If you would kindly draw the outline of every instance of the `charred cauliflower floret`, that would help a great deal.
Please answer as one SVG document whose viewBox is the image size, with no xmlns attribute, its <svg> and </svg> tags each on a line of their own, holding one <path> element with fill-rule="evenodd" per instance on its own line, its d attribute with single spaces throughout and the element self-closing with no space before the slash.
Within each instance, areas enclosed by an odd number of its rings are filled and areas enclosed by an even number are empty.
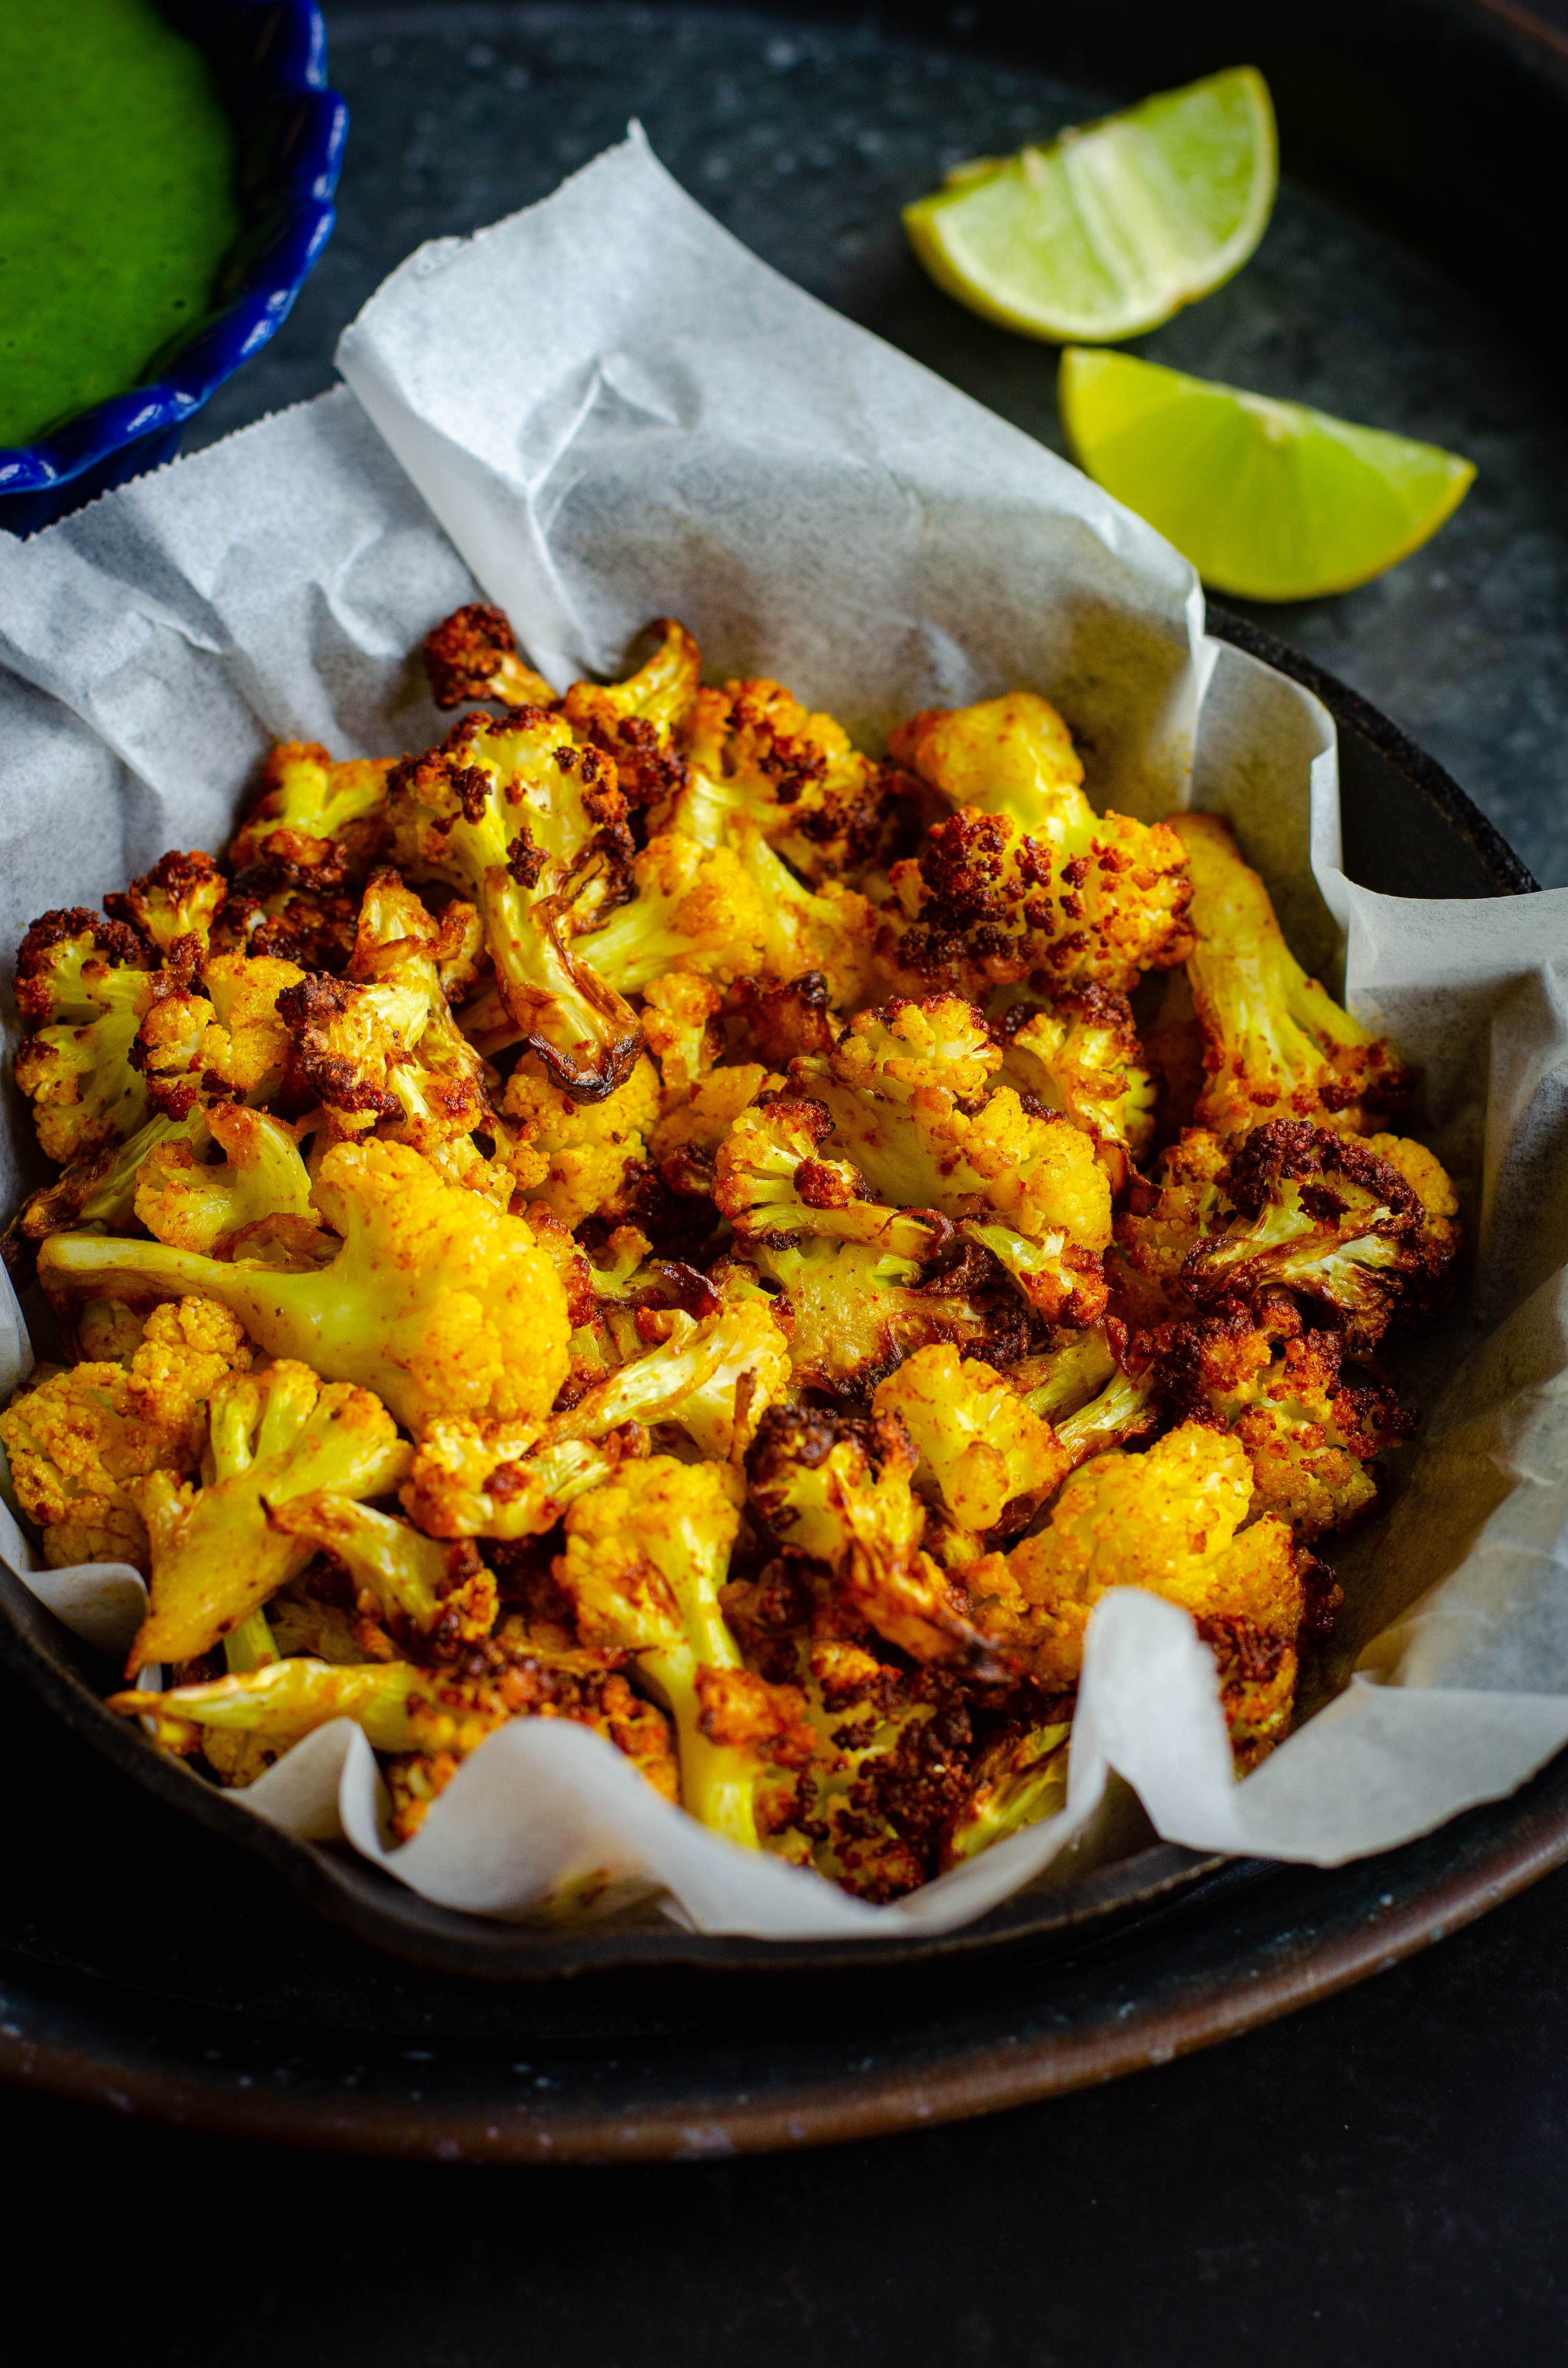
<svg viewBox="0 0 1568 2368">
<path fill-rule="evenodd" d="M 903 991 L 917 994 L 945 987 L 983 1004 L 995 989 L 1029 981 L 1046 994 L 1093 983 L 1128 993 L 1144 970 L 1172 967 L 1190 947 L 1185 849 L 1165 824 L 1149 827 L 1115 814 L 1096 816 L 1079 786 L 1081 771 L 1056 712 L 1033 693 L 1017 692 L 971 709 L 922 714 L 892 736 L 893 753 L 955 803 L 958 810 L 932 828 L 917 855 L 895 865 L 877 946 L 879 965 Z"/>
<path fill-rule="evenodd" d="M 212 859 L 200 851 L 167 851 L 149 873 L 131 882 L 129 889 L 105 898 L 105 912 L 131 928 L 169 971 L 191 975 L 206 959 L 212 928 L 227 894 L 227 883 Z"/>
<path fill-rule="evenodd" d="M 1301 1543 L 1350 1524 L 1373 1503 L 1378 1490 L 1373 1460 L 1415 1427 L 1387 1383 L 1348 1384 L 1343 1377 L 1344 1343 L 1339 1334 L 1304 1329 L 1291 1302 L 1277 1293 L 1254 1310 L 1230 1299 L 1191 1321 L 1164 1325 L 1135 1339 L 1131 1352 L 1164 1409 L 1231 1428 L 1248 1455 L 1255 1484 L 1252 1514 L 1271 1513 L 1285 1520 Z"/>
<path fill-rule="evenodd" d="M 830 1054 L 797 1060 L 790 1072 L 796 1091 L 820 1100 L 834 1122 L 833 1147 L 853 1162 L 879 1198 L 902 1207 L 935 1211 L 955 1222 L 1003 1263 L 1044 1321 L 1093 1322 L 1105 1304 L 1099 1255 L 1110 1239 L 1109 1186 L 1089 1139 L 1067 1120 L 1036 1117 L 1025 1109 L 1014 1088 L 990 1085 L 1001 1057 L 978 1011 L 955 996 L 901 1002 L 857 1016 Z"/>
<path fill-rule="evenodd" d="M 329 1493 L 355 1497 L 377 1496 L 395 1486 L 407 1471 L 411 1452 L 379 1399 L 345 1383 L 324 1386 L 311 1368 L 283 1358 L 254 1376 L 232 1374 L 215 1385 L 209 1403 L 209 1436 L 201 1486 L 180 1481 L 176 1471 L 160 1468 L 132 1484 L 131 1494 L 150 1535 L 152 1565 L 148 1614 L 131 1649 L 128 1676 L 149 1663 L 191 1660 L 210 1650 L 306 1565 L 316 1547 L 272 1525 L 269 1511 L 293 1498 Z"/>
<path fill-rule="evenodd" d="M 529 706 L 497 720 L 475 713 L 462 719 L 439 748 L 399 764 L 389 778 L 394 860 L 410 878 L 453 885 L 477 907 L 494 967 L 483 1050 L 521 1041 L 542 1059 L 558 1084 L 584 1099 L 600 1098 L 623 1081 L 642 1046 L 637 1020 L 622 998 L 582 962 L 574 940 L 620 898 L 632 859 L 625 802 L 609 758 L 578 743 L 560 715 Z"/>
<path fill-rule="evenodd" d="M 1398 1310 L 1428 1315 L 1441 1306 L 1460 1237 L 1456 1196 L 1441 1166 L 1422 1147 L 1388 1135 L 1357 1140 L 1301 1121 L 1275 1120 L 1255 1130 L 1234 1153 L 1223 1190 L 1230 1222 L 1211 1229 L 1187 1253 L 1181 1280 L 1199 1302 L 1221 1295 L 1248 1297 L 1278 1286 L 1332 1307 L 1350 1344 L 1363 1349 L 1378 1340 Z"/>
<path fill-rule="evenodd" d="M 1196 938 L 1187 969 L 1205 1045 L 1206 1082 L 1197 1108 L 1199 1121 L 1230 1140 L 1273 1117 L 1305 1119 L 1355 1132 L 1364 1110 L 1397 1109 L 1408 1095 L 1411 1076 L 1384 1042 L 1367 1033 L 1297 962 L 1286 944 L 1263 882 L 1243 860 L 1228 825 L 1217 815 L 1178 813 L 1170 819 L 1187 851 L 1192 881 L 1191 920 Z"/>
<path fill-rule="evenodd" d="M 1105 1268 L 1116 1314 L 1136 1328 L 1188 1310 L 1185 1274 L 1187 1258 L 1213 1227 L 1222 1223 L 1228 1208 L 1224 1191 L 1230 1170 L 1230 1153 L 1220 1136 L 1205 1129 L 1189 1129 L 1161 1156 L 1157 1182 L 1134 1185 L 1127 1210 L 1115 1219 L 1113 1246 Z"/>
<path fill-rule="evenodd" d="M 875 1416 L 868 1423 L 815 1409 L 774 1407 L 764 1417 L 747 1460 L 751 1509 L 783 1551 L 822 1564 L 831 1575 L 832 1601 L 850 1637 L 872 1630 L 917 1661 L 950 1664 L 988 1678 L 1001 1673 L 1005 1664 L 973 1625 L 964 1602 L 937 1564 L 921 1549 L 926 1515 L 911 1485 L 920 1458 L 897 1416 Z"/>
<path fill-rule="evenodd" d="M 148 1537 L 132 1493 L 132 1483 L 154 1470 L 194 1473 L 206 1438 L 205 1402 L 226 1376 L 249 1369 L 250 1348 L 233 1315 L 212 1301 L 191 1297 L 153 1309 L 126 1362 L 86 1360 L 69 1370 L 40 1368 L 0 1417 L 0 1437 L 8 1461 L 17 1504 L 41 1531 L 45 1561 L 52 1568 L 97 1561 L 125 1561 L 147 1572 Z"/>
<path fill-rule="evenodd" d="M 1019 1003 L 1006 1012 L 994 1030 L 1005 1055 L 996 1081 L 1015 1087 L 1028 1110 L 1063 1115 L 1094 1141 L 1115 1193 L 1120 1191 L 1146 1151 L 1153 1132 L 1156 1086 L 1144 1059 L 1126 998 L 1100 986 L 1091 985 L 1057 998 L 1048 1007 Z"/>
<path fill-rule="evenodd" d="M 541 1201 L 553 1215 L 570 1226 L 597 1214 L 612 1221 L 627 1215 L 649 1167 L 648 1142 L 659 1118 L 660 1096 L 657 1076 L 648 1058 L 640 1058 L 622 1085 L 602 1100 L 579 1103 L 551 1082 L 543 1064 L 528 1055 L 515 1068 L 505 1091 L 503 1109 L 516 1128 L 517 1143 L 508 1155 L 512 1182 L 528 1201 Z"/>
<path fill-rule="evenodd" d="M 84 909 L 46 913 L 30 925 L 17 959 L 17 998 L 28 1034 L 17 1053 L 15 1074 L 18 1089 L 32 1101 L 40 1142 L 46 1155 L 62 1166 L 137 1132 L 151 1115 L 146 1085 L 132 1055 L 142 1024 L 158 992 L 147 950 L 131 928 Z"/>
<path fill-rule="evenodd" d="M 691 634 L 675 620 L 660 619 L 649 630 L 659 638 L 648 659 L 632 675 L 606 686 L 583 680 L 572 684 L 562 701 L 563 713 L 580 736 L 612 757 L 628 801 L 638 807 L 660 809 L 677 796 L 688 775 L 681 750 L 681 734 L 698 694 L 700 666 L 699 647 Z"/>
<path fill-rule="evenodd" d="M 688 778 L 656 818 L 659 828 L 681 830 L 706 847 L 720 848 L 739 821 L 749 821 L 810 884 L 853 879 L 884 852 L 895 805 L 907 791 L 895 768 L 877 763 L 856 751 L 844 729 L 829 715 L 810 713 L 778 683 L 760 678 L 699 691 L 684 735 Z"/>
<path fill-rule="evenodd" d="M 812 1745 L 798 1691 L 769 1685 L 746 1671 L 720 1605 L 744 1487 L 733 1467 L 657 1457 L 623 1466 L 614 1481 L 576 1500 L 565 1517 L 565 1552 L 553 1563 L 554 1577 L 574 1605 L 584 1643 L 631 1651 L 640 1674 L 669 1710 L 676 1731 L 683 1806 L 708 1827 L 747 1847 L 758 1844 L 758 1793 L 782 1754 L 809 1754 Z"/>
<path fill-rule="evenodd" d="M 410 1429 L 454 1412 L 510 1421 L 542 1419 L 567 1373 L 570 1327 L 565 1294 L 554 1265 L 525 1222 L 445 1181 L 404 1144 L 372 1143 L 335 1144 L 323 1160 L 313 1202 L 343 1244 L 330 1263 L 296 1271 L 243 1261 L 224 1262 L 157 1245 L 80 1235 L 52 1235 L 40 1253 L 40 1280 L 62 1302 L 108 1292 L 145 1296 L 202 1292 L 230 1308 L 268 1355 L 308 1357 L 325 1379 L 371 1388 Z"/>
<path fill-rule="evenodd" d="M 388 833 L 386 804 L 391 761 L 363 758 L 335 760 L 318 744 L 290 742 L 274 746 L 264 768 L 261 791 L 229 848 L 230 861 L 241 882 L 263 869 L 271 886 L 288 882 L 299 888 L 335 891 L 347 881 L 361 882 L 384 848 Z"/>
<path fill-rule="evenodd" d="M 503 611 L 491 606 L 470 604 L 452 613 L 427 635 L 422 646 L 433 699 L 439 709 L 449 710 L 469 700 L 494 700 L 510 708 L 537 707 L 548 709 L 556 703 L 556 694 L 547 681 L 520 659 L 514 632 Z"/>
</svg>

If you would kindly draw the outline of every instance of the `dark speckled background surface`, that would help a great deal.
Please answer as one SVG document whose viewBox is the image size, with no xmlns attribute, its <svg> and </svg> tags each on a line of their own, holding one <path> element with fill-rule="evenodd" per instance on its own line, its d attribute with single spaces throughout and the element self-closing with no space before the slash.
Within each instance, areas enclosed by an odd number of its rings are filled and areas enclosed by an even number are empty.
<svg viewBox="0 0 1568 2368">
<path fill-rule="evenodd" d="M 60 2362 L 158 2359 L 167 2368 L 1205 2368 L 1238 2361 L 1294 2368 L 1529 2368 L 1563 2360 L 1568 2324 L 1568 1873 L 1422 1956 L 1302 2016 L 1117 2086 L 980 2123 L 820 2154 L 647 2171 L 487 2174 L 273 2156 L 11 2096 L 0 2099 L 11 2292 L 30 2294 Z M 337 238 L 275 347 L 213 406 L 194 443 L 327 384 L 335 333 L 380 278 L 420 235 L 463 230 L 541 193 L 640 112 L 676 172 L 762 254 L 1053 441 L 1050 355 L 981 327 L 927 290 L 904 256 L 892 211 L 953 152 L 1018 141 L 1083 110 L 1085 97 L 1028 74 L 749 18 L 672 41 L 653 15 L 602 9 L 591 28 L 548 10 L 329 6 L 334 74 L 356 111 Z M 1268 620 L 1374 699 L 1445 760 L 1549 882 L 1568 881 L 1562 397 L 1480 310 L 1318 199 L 1287 189 L 1266 245 L 1244 278 L 1147 344 L 1162 359 L 1452 443 L 1483 463 L 1478 490 L 1436 545 L 1362 593 Z"/>
<path fill-rule="evenodd" d="M 1131 88 L 1087 87 L 927 41 L 901 42 L 863 25 L 803 24 L 782 14 L 602 6 L 332 5 L 327 5 L 332 74 L 353 111 L 337 233 L 289 322 L 257 362 L 225 387 L 187 438 L 187 450 L 330 384 L 335 336 L 378 283 L 422 237 L 461 233 L 540 197 L 641 117 L 661 157 L 693 194 L 767 261 L 1060 450 L 1052 349 L 987 325 L 935 290 L 908 255 L 897 211 L 960 157 L 1011 148 L 1136 95 Z M 1375 702 L 1442 761 L 1512 841 L 1545 885 L 1568 882 L 1568 456 L 1561 388 L 1495 314 L 1455 290 L 1432 265 L 1290 181 L 1258 255 L 1238 279 L 1131 349 L 1164 362 L 1441 444 L 1477 461 L 1477 486 L 1435 542 L 1368 587 L 1335 599 L 1251 611 Z"/>
</svg>

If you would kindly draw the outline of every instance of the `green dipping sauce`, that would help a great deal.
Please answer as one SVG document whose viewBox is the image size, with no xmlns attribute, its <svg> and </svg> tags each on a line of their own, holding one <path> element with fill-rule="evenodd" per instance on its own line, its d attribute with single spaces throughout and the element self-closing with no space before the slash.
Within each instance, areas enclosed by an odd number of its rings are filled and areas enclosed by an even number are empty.
<svg viewBox="0 0 1568 2368">
<path fill-rule="evenodd" d="M 233 133 L 199 51 L 174 31 L 152 0 L 0 0 L 0 447 L 29 443 L 79 411 L 144 382 L 160 349 L 204 318 L 219 264 L 239 233 Z"/>
</svg>

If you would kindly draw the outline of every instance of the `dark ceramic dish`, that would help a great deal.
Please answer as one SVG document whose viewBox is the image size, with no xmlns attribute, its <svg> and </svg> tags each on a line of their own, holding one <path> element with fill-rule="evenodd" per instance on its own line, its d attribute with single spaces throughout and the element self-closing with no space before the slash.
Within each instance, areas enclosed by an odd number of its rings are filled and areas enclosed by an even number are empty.
<svg viewBox="0 0 1568 2368">
<path fill-rule="evenodd" d="M 334 203 L 348 117 L 343 98 L 326 86 L 326 35 L 315 0 L 161 0 L 176 28 L 207 53 L 222 99 L 235 126 L 242 232 L 220 272 L 208 317 L 160 362 L 158 377 L 84 412 L 30 446 L 0 450 L 0 530 L 28 535 L 131 477 L 176 457 L 187 424 L 222 382 L 272 339 L 334 229 Z"/>
<path fill-rule="evenodd" d="M 1334 1873 L 1210 1861 L 1149 1839 L 1108 1868 L 1022 1893 L 966 1930 L 931 1941 L 781 1945 L 685 1935 L 647 1912 L 575 1930 L 505 1927 L 433 1908 L 357 1859 L 280 1837 L 183 1769 L 157 1759 L 97 1699 L 106 1672 L 4 1571 L 0 1684 L 36 1775 L 26 1803 L 0 1801 L 8 1887 L 0 1904 L 0 2070 L 63 2094 L 214 2128 L 352 2150 L 502 2159 L 597 2159 L 812 2143 L 994 2108 L 1111 2076 L 1238 2031 L 1393 1962 L 1568 1858 L 1568 1754 L 1513 1800 L 1473 1812 L 1420 1844 Z M 1127 5 L 1044 26 L 1034 9 L 901 10 L 887 52 L 904 36 L 1079 78 L 1091 93 L 1130 96 L 1251 55 L 1271 77 L 1291 168 L 1380 222 L 1345 232 L 1368 257 L 1427 235 L 1461 273 L 1477 251 L 1455 242 L 1449 159 L 1468 145 L 1467 199 L 1497 248 L 1517 205 L 1560 227 L 1563 200 L 1547 182 L 1568 128 L 1568 86 L 1553 53 L 1466 6 L 1328 3 L 1287 28 L 1202 0 L 1181 15 Z M 677 81 L 713 20 L 651 8 L 415 7 L 345 7 L 333 30 L 420 79 L 419 189 L 433 153 L 423 110 L 440 104 L 440 45 L 508 91 L 534 87 L 541 115 L 601 146 L 627 110 L 610 63 L 637 38 L 659 48 Z M 1461 898 L 1530 892 L 1531 874 L 1450 778 L 1363 700 L 1251 622 L 1215 614 L 1213 630 L 1310 685 L 1339 724 L 1346 869 L 1369 886 L 1397 894 Z M 828 21 L 806 7 L 765 20 L 723 11 L 731 49 L 782 55 Z M 861 104 L 884 37 L 859 19 L 842 95 Z M 1327 336 L 1337 295 L 1307 277 L 1296 288 L 1301 336 Z M 449 103 L 455 154 L 479 146 L 484 125 L 460 92 Z M 965 338 L 994 336 L 949 307 L 940 319 L 960 376 Z M 929 148 L 948 132 L 950 100 L 933 76 Z M 399 241 L 468 224 L 413 211 Z M 471 221 L 533 193 L 485 185 Z M 386 89 L 387 153 L 395 160 L 404 95 Z M 383 154 L 371 108 L 351 83 L 369 155 Z M 829 60 L 809 97 L 820 120 L 834 105 Z M 200 1916 L 169 1918 L 168 1903 L 199 1899 Z M 620 51 L 598 28 L 625 18 Z"/>
<path fill-rule="evenodd" d="M 113 1673 L 70 1634 L 0 1565 L 6 1618 L 0 1622 L 0 1653 L 68 1725 L 140 1786 L 266 1863 L 320 1913 L 362 1940 L 432 1972 L 494 1982 L 539 1982 L 631 1967 L 665 1972 L 745 1967 L 773 1980 L 807 1974 L 944 1966 L 1011 1957 L 1142 1910 L 1213 1872 L 1219 1861 L 1157 1842 L 1076 1880 L 1053 1879 L 1012 1896 L 978 1921 L 949 1935 L 858 1942 L 777 1942 L 687 1934 L 649 1907 L 574 1929 L 506 1925 L 444 1908 L 424 1899 L 348 1851 L 300 1841 L 273 1828 L 179 1763 L 155 1755 L 136 1729 L 105 1710 L 100 1697 Z M 1346 863 L 1359 880 L 1386 893 L 1461 897 L 1529 892 L 1537 883 L 1449 777 L 1346 689 L 1254 627 L 1218 613 L 1210 622 L 1222 636 L 1309 684 L 1335 712 L 1340 732 Z"/>
</svg>

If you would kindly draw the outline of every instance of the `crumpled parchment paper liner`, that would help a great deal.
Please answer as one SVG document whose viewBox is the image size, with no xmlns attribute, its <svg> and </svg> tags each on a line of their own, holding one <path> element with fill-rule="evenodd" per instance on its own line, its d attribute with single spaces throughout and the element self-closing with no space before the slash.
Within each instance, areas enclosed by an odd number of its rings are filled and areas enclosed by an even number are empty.
<svg viewBox="0 0 1568 2368">
<path fill-rule="evenodd" d="M 672 1912 L 699 1929 L 793 1937 L 952 1928 L 1043 1871 L 1093 1816 L 1110 1768 L 1132 1784 L 1161 1834 L 1191 1846 L 1334 1863 L 1400 1842 L 1519 1783 L 1568 1738 L 1568 1312 L 1558 1270 L 1568 1254 L 1566 894 L 1433 905 L 1371 895 L 1342 876 L 1333 729 L 1316 700 L 1241 653 L 1206 639 L 1192 574 L 1156 537 L 1048 452 L 768 272 L 681 194 L 635 136 L 525 215 L 412 256 L 345 337 L 341 391 L 121 490 L 26 545 L 0 544 L 0 932 L 11 947 L 37 910 L 93 900 L 173 844 L 221 846 L 259 756 L 274 734 L 319 736 L 343 754 L 420 746 L 440 729 L 409 654 L 434 621 L 483 587 L 552 680 L 618 666 L 626 640 L 654 613 L 678 613 L 700 634 L 710 672 L 770 672 L 872 737 L 898 712 L 1029 682 L 1057 700 L 1083 741 L 1096 798 L 1145 814 L 1188 800 L 1232 815 L 1302 959 L 1326 971 L 1344 934 L 1348 999 L 1425 1066 L 1425 1105 L 1412 1122 L 1454 1163 L 1480 1236 L 1471 1299 L 1415 1360 L 1430 1417 L 1378 1521 L 1335 1554 L 1348 1591 L 1339 1691 L 1244 1783 L 1234 1783 L 1210 1659 L 1184 1614 L 1131 1589 L 1107 1597 L 1090 1622 L 1066 1810 L 900 1904 L 875 1909 L 768 1857 L 740 1852 L 663 1804 L 608 1745 L 563 1721 L 518 1721 L 484 1743 L 403 1849 L 386 1848 L 373 1754 L 343 1721 L 308 1738 L 243 1796 L 257 1813 L 313 1839 L 337 1835 L 432 1899 L 506 1916 L 599 1872 L 665 1886 Z M 122 1642 L 140 1603 L 133 1573 L 33 1575 L 67 1624 Z M 4 1152 L 10 1199 L 40 1172 L 16 1099 Z M 29 1354 L 20 1324 L 0 1329 L 0 1385 L 17 1379 Z"/>
</svg>

